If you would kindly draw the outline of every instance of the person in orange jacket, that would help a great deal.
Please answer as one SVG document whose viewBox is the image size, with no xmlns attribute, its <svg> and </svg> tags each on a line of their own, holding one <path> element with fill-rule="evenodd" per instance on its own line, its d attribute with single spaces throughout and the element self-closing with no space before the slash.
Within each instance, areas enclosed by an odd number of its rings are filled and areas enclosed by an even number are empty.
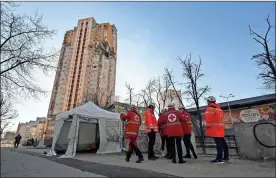
<svg viewBox="0 0 276 178">
<path fill-rule="evenodd" d="M 167 151 L 167 156 L 169 153 L 167 145 L 168 147 L 168 145 L 166 141 L 167 140 L 167 136 L 165 132 L 164 128 L 162 124 L 159 124 L 159 120 L 162 116 L 163 118 L 166 111 L 167 112 L 166 108 L 165 110 L 164 108 L 161 112 L 160 116 L 158 120 L 158 124 L 159 132 L 161 139 L 161 146 L 162 156 L 166 156 L 164 152 L 165 146 L 166 143 Z"/>
<path fill-rule="evenodd" d="M 206 128 L 205 135 L 209 137 L 213 137 L 214 140 L 216 144 L 217 154 L 216 159 L 211 161 L 213 163 L 224 163 L 224 161 L 229 161 L 229 152 L 227 144 L 224 138 L 225 136 L 224 116 L 224 114 L 222 110 L 221 109 L 219 104 L 216 104 L 216 98 L 212 96 L 208 96 L 207 101 L 208 105 L 205 112 L 205 120 Z M 222 158 L 222 155 L 224 151 L 224 158 Z"/>
<path fill-rule="evenodd" d="M 139 163 L 144 160 L 142 153 L 139 148 L 136 141 L 141 123 L 141 117 L 137 111 L 136 112 L 136 108 L 133 104 L 132 106 L 130 106 L 129 110 L 126 115 L 121 113 L 120 118 L 121 116 L 121 120 L 126 121 L 125 132 L 125 138 L 129 141 L 128 148 L 126 155 L 126 161 L 129 162 L 133 149 L 138 157 L 136 163 Z"/>
<path fill-rule="evenodd" d="M 182 122 L 181 127 L 182 125 L 183 133 L 184 133 L 183 140 L 186 150 L 186 156 L 185 154 L 184 158 L 191 158 L 190 150 L 192 153 L 195 159 L 197 159 L 197 155 L 195 151 L 191 141 L 192 127 L 191 117 L 184 106 L 180 106 L 179 109 L 180 114 L 182 114 L 184 118 L 184 122 Z"/>
<path fill-rule="evenodd" d="M 165 114 L 165 115 L 160 121 L 159 120 L 160 124 L 164 124 L 165 129 L 170 141 L 171 146 L 172 162 L 175 163 L 176 163 L 176 157 L 175 144 L 177 145 L 177 149 L 179 161 L 179 164 L 184 163 L 186 163 L 185 162 L 182 157 L 183 157 L 181 141 L 182 140 L 183 132 L 181 125 L 181 121 L 183 122 L 185 118 L 181 115 L 179 111 L 177 111 L 172 103 L 168 105 L 168 110 Z"/>
<path fill-rule="evenodd" d="M 148 159 L 151 160 L 156 160 L 158 158 L 154 153 L 154 147 L 156 136 L 157 131 L 158 133 L 158 126 L 156 118 L 154 114 L 155 105 L 154 103 L 150 103 L 147 108 L 145 114 L 145 131 L 148 135 L 149 139 L 148 148 Z"/>
</svg>

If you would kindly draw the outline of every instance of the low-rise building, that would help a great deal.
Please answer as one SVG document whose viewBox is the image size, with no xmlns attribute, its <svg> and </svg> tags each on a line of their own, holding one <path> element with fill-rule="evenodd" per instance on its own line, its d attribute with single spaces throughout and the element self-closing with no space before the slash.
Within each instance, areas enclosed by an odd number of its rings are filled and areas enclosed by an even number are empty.
<svg viewBox="0 0 276 178">
<path fill-rule="evenodd" d="M 176 106 L 174 107 L 177 108 L 182 105 L 181 103 L 182 99 L 182 95 L 181 90 L 178 90 L 177 92 L 173 89 L 168 89 L 166 93 L 165 92 L 166 98 L 165 105 L 162 104 L 162 101 L 161 103 L 161 107 L 162 109 L 167 108 L 168 108 L 168 104 L 171 103 L 172 103 Z M 180 98 L 181 100 L 178 99 Z"/>
<path fill-rule="evenodd" d="M 47 118 L 45 117 L 38 117 L 37 116 L 36 121 L 31 121 L 24 123 L 19 123 L 17 130 L 17 135 L 18 133 L 22 136 L 22 140 L 26 140 L 31 138 L 38 139 L 43 138 L 44 131 L 45 125 Z"/>
<path fill-rule="evenodd" d="M 26 138 L 25 133 L 26 135 L 26 131 L 27 123 L 19 123 L 17 129 L 16 133 L 21 135 L 22 139 Z"/>
<path fill-rule="evenodd" d="M 276 101 L 274 93 L 269 95 L 265 95 L 237 100 L 227 102 L 219 103 L 221 107 L 221 108 L 224 112 L 224 118 L 225 128 L 231 130 L 234 124 L 243 122 L 247 123 L 252 122 L 256 122 L 261 120 L 265 120 L 276 119 Z M 188 111 L 194 119 L 193 120 L 197 122 L 197 126 L 199 127 L 199 120 L 198 120 L 196 108 L 189 108 Z M 199 108 L 201 113 L 202 118 L 204 121 L 204 114 L 206 107 L 207 106 L 203 106 Z M 228 106 L 229 103 L 229 108 Z"/>
<path fill-rule="evenodd" d="M 226 123 L 253 122 L 260 120 L 276 119 L 276 99 L 274 94 L 269 94 L 271 95 L 265 95 L 249 98 L 241 99 L 239 100 L 229 101 L 229 107 L 227 102 L 219 103 L 221 107 L 221 108 L 224 112 L 224 122 Z M 191 115 L 196 115 L 196 108 L 191 108 L 187 110 Z M 204 115 L 204 112 L 207 106 L 203 106 L 199 108 L 201 113 Z M 231 113 L 230 111 L 229 113 L 229 108 L 230 108 Z"/>
</svg>

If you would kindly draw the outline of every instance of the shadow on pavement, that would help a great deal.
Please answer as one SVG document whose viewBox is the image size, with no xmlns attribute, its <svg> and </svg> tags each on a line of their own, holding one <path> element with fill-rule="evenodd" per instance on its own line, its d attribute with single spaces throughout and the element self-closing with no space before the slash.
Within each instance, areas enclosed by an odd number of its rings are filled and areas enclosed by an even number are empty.
<svg viewBox="0 0 276 178">
<path fill-rule="evenodd" d="M 61 159 L 57 157 L 53 156 L 45 156 L 40 153 L 28 151 L 26 150 L 21 150 L 11 149 L 11 151 L 15 151 L 21 153 L 33 156 L 36 156 L 49 160 L 62 164 L 87 172 L 89 172 L 101 175 L 108 177 L 178 177 L 167 174 L 165 174 L 147 170 L 141 169 L 111 165 L 96 163 L 68 158 L 63 158 Z"/>
</svg>

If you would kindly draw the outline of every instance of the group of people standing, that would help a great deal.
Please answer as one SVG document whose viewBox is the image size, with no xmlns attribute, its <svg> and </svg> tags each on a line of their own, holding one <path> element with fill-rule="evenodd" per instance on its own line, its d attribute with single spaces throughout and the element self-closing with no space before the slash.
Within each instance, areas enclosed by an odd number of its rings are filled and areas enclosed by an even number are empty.
<svg viewBox="0 0 276 178">
<path fill-rule="evenodd" d="M 190 114 L 187 111 L 184 106 L 180 107 L 176 109 L 173 103 L 168 104 L 168 109 L 163 109 L 157 121 L 154 113 L 155 107 L 155 103 L 150 103 L 147 108 L 145 114 L 145 131 L 148 135 L 149 140 L 148 147 L 148 160 L 154 160 L 158 159 L 154 152 L 154 146 L 157 132 L 159 132 L 162 140 L 161 149 L 164 152 L 166 146 L 167 154 L 163 154 L 167 159 L 171 159 L 173 164 L 177 162 L 175 144 L 177 149 L 178 159 L 179 164 L 185 163 L 184 158 L 192 158 L 191 153 L 192 152 L 194 158 L 197 159 L 197 155 L 191 142 L 192 126 Z M 205 114 L 206 129 L 205 134 L 206 136 L 213 137 L 216 144 L 217 151 L 217 155 L 216 159 L 211 161 L 213 163 L 224 163 L 225 161 L 229 161 L 228 147 L 224 137 L 224 116 L 223 112 L 220 108 L 219 104 L 216 104 L 216 100 L 215 97 L 211 96 L 207 98 L 208 105 Z M 140 150 L 136 141 L 142 120 L 142 118 L 136 110 L 136 106 L 131 105 L 126 114 L 121 114 L 121 120 L 126 121 L 125 128 L 125 137 L 128 142 L 128 147 L 125 160 L 128 162 L 134 149 L 138 158 L 136 162 L 139 163 L 145 160 Z M 186 155 L 183 156 L 181 140 L 183 139 L 186 150 Z M 224 151 L 224 158 L 223 156 Z"/>
</svg>

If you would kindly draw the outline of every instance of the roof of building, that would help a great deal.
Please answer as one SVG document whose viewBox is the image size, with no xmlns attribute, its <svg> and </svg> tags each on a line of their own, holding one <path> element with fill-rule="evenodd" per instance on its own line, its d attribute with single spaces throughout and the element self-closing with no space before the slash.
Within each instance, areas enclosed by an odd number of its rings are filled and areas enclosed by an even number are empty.
<svg viewBox="0 0 276 178">
<path fill-rule="evenodd" d="M 113 108 L 114 106 L 119 105 L 126 107 L 127 107 L 131 106 L 127 103 L 117 102 L 117 101 L 112 104 L 112 106 L 111 104 L 109 108 Z M 137 108 L 142 109 L 143 108 L 147 108 L 145 107 L 139 107 L 141 106 L 137 107 Z"/>
<path fill-rule="evenodd" d="M 274 94 L 267 94 L 269 95 L 265 95 L 254 97 L 242 99 L 231 101 L 229 101 L 229 105 L 231 109 L 236 109 L 244 107 L 246 107 L 263 104 L 267 104 L 276 101 L 276 95 Z M 224 110 L 228 108 L 228 103 L 226 102 L 222 102 L 224 103 L 219 103 L 223 111 Z M 187 110 L 189 111 L 187 112 L 194 113 L 196 112 L 196 108 L 191 108 Z M 199 108 L 201 112 L 202 111 L 206 109 L 206 106 L 202 106 Z"/>
</svg>

